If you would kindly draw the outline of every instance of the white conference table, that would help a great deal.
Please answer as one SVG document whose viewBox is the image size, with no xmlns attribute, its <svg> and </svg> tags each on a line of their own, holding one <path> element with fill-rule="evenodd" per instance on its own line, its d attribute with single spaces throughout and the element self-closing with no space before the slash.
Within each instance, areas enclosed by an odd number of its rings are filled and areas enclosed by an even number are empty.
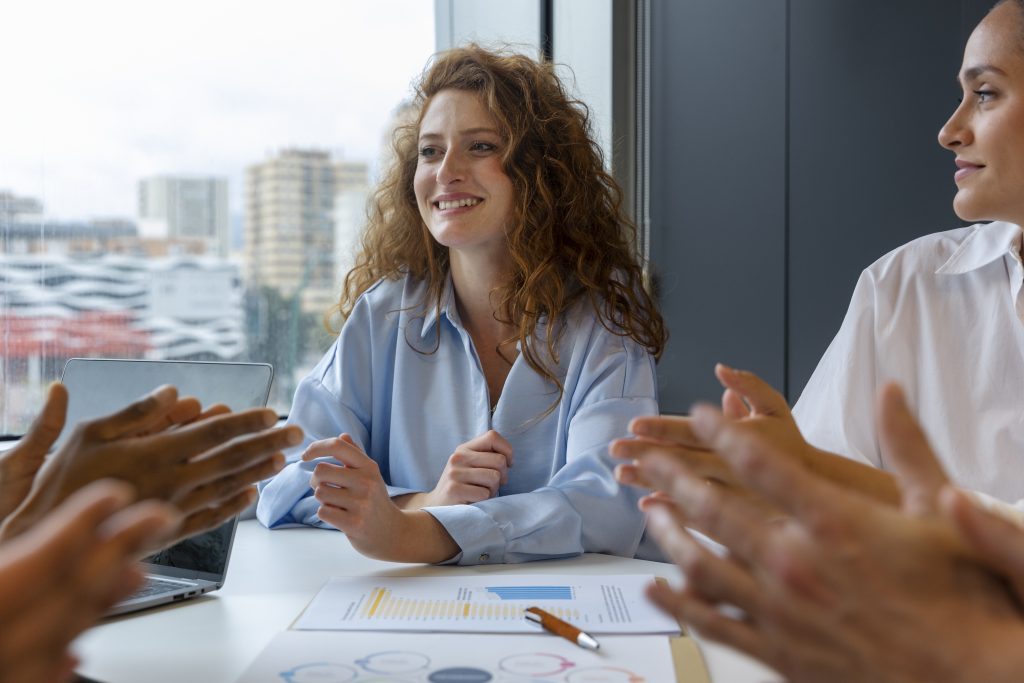
<svg viewBox="0 0 1024 683">
<path fill-rule="evenodd" d="M 310 528 L 269 531 L 252 519 L 239 524 L 225 586 L 221 590 L 202 597 L 106 621 L 85 633 L 74 646 L 83 663 L 78 670 L 84 675 L 106 683 L 180 683 L 185 680 L 206 683 L 233 683 L 277 633 L 287 629 L 328 578 L 335 576 L 390 575 L 561 574 L 652 574 L 676 581 L 679 573 L 673 565 L 595 554 L 569 559 L 511 565 L 490 565 L 471 567 L 446 567 L 398 564 L 367 559 L 352 548 L 343 534 Z M 763 683 L 779 681 L 778 675 L 744 656 L 712 643 L 699 643 L 713 683 Z"/>
</svg>

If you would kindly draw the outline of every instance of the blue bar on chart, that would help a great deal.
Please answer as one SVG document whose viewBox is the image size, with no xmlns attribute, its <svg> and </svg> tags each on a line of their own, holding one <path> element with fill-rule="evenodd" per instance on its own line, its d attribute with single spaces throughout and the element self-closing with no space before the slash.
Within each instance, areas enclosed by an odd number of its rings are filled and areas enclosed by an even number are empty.
<svg viewBox="0 0 1024 683">
<path fill-rule="evenodd" d="M 487 592 L 497 595 L 502 600 L 535 601 L 558 600 L 573 600 L 572 586 L 525 586 L 486 586 Z"/>
</svg>

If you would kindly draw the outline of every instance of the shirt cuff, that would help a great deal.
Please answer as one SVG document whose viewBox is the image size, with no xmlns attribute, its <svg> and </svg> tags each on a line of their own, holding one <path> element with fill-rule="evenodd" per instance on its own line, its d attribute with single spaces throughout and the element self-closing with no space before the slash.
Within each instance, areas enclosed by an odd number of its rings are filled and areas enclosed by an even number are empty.
<svg viewBox="0 0 1024 683">
<path fill-rule="evenodd" d="M 297 509 L 304 498 L 311 497 L 312 491 L 310 487 L 311 468 L 304 467 L 310 463 L 296 462 L 288 465 L 273 478 L 260 484 L 260 496 L 257 504 L 256 517 L 265 527 L 272 528 L 286 524 L 305 523 Z"/>
<path fill-rule="evenodd" d="M 504 563 L 505 552 L 507 543 L 500 528 L 488 514 L 479 508 L 469 505 L 454 505 L 450 506 L 423 507 L 422 510 L 432 515 L 446 530 L 461 550 L 460 554 L 440 564 L 476 565 Z"/>
<path fill-rule="evenodd" d="M 416 489 L 387 485 L 386 487 L 389 497 L 393 498 L 400 495 L 419 493 L 423 493 L 424 491 Z"/>
</svg>

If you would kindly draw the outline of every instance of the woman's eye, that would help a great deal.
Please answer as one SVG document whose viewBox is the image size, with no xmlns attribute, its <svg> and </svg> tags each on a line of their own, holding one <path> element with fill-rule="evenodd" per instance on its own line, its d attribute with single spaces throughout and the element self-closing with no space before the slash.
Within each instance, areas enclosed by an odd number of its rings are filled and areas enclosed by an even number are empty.
<svg viewBox="0 0 1024 683">
<path fill-rule="evenodd" d="M 975 90 L 974 93 L 978 101 L 983 103 L 991 100 L 995 95 L 994 91 L 986 90 Z"/>
<path fill-rule="evenodd" d="M 471 151 L 478 152 L 487 152 L 492 151 L 496 149 L 496 145 L 491 143 L 481 142 L 475 142 L 470 147 Z"/>
<path fill-rule="evenodd" d="M 421 148 L 419 153 L 420 157 L 427 158 L 432 158 L 437 155 L 438 151 L 435 147 L 426 146 Z"/>
</svg>

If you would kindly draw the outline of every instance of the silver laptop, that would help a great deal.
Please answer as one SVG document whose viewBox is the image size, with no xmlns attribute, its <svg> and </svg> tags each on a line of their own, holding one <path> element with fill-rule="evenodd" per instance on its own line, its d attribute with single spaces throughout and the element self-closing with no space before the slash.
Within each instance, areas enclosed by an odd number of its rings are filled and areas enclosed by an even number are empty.
<svg viewBox="0 0 1024 683">
<path fill-rule="evenodd" d="M 69 390 L 66 438 L 73 423 L 113 413 L 164 383 L 174 385 L 181 396 L 194 396 L 206 407 L 216 403 L 224 403 L 234 411 L 266 405 L 274 370 L 267 364 L 215 362 L 90 359 L 75 358 L 66 362 L 61 381 Z M 224 583 L 237 521 L 233 519 L 216 529 L 188 538 L 146 559 L 143 564 L 147 579 L 145 585 L 134 595 L 115 606 L 107 615 L 123 614 L 162 604 L 188 599 L 220 588 Z"/>
</svg>

